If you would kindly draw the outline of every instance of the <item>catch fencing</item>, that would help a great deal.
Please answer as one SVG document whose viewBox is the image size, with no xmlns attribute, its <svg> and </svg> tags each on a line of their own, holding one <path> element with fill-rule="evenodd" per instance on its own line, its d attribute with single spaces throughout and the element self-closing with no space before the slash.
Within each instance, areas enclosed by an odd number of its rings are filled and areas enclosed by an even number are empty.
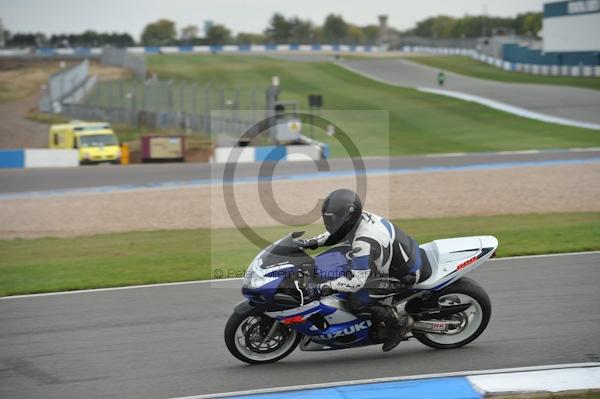
<svg viewBox="0 0 600 399">
<path fill-rule="evenodd" d="M 41 98 L 39 102 L 39 109 L 44 112 L 53 113 L 62 112 L 62 104 L 80 102 L 94 86 L 96 82 L 96 76 L 89 76 L 89 62 L 87 59 L 76 65 L 53 74 L 48 80 L 46 88 L 46 92 Z"/>
<path fill-rule="evenodd" d="M 152 78 L 146 80 L 147 68 L 144 56 L 128 53 L 125 49 L 106 48 L 102 50 L 101 63 L 130 69 L 138 79 L 113 81 L 100 81 L 94 76 L 89 76 L 89 62 L 86 60 L 73 67 L 55 74 L 49 79 L 47 93 L 40 101 L 39 107 L 42 112 L 59 113 L 75 119 L 104 121 L 154 129 L 172 129 L 181 130 L 187 133 L 200 132 L 216 137 L 218 141 L 227 144 L 234 142 L 247 130 L 265 118 L 265 111 L 268 107 L 266 97 L 266 87 L 241 87 L 227 88 L 211 84 L 201 85 L 193 83 Z"/>
<path fill-rule="evenodd" d="M 252 87 L 238 87 L 232 88 L 220 87 L 213 84 L 201 85 L 194 83 L 149 79 L 143 82 L 133 81 L 106 81 L 98 82 L 82 103 L 63 104 L 62 113 L 77 119 L 92 119 L 127 124 L 139 127 L 166 129 L 173 128 L 190 133 L 199 132 L 218 137 L 225 141 L 233 141 L 249 128 L 265 118 L 266 100 L 266 88 Z"/>
<path fill-rule="evenodd" d="M 126 49 L 106 47 L 101 50 L 100 63 L 104 65 L 109 65 L 121 67 L 131 70 L 138 79 L 142 80 L 146 79 L 147 69 L 146 59 L 142 56 L 130 53 Z"/>
</svg>

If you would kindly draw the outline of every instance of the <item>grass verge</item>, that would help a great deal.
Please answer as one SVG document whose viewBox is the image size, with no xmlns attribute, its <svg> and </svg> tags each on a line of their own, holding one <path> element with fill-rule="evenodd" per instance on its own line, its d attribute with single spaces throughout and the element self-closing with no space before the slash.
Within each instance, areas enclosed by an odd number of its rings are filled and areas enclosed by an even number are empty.
<svg viewBox="0 0 600 399">
<path fill-rule="evenodd" d="M 259 250 L 234 229 L 196 230 L 182 230 L 122 233 L 63 239 L 55 238 L 4 240 L 0 241 L 0 296 L 34 293 L 215 278 L 216 268 L 222 271 L 222 277 L 239 277 Z M 508 215 L 502 216 L 396 220 L 397 224 L 422 243 L 438 238 L 491 234 L 500 240 L 498 256 L 504 256 L 600 250 L 600 212 L 582 213 Z M 267 239 L 277 239 L 292 229 L 284 226 L 255 229 Z M 321 226 L 313 225 L 306 228 L 308 235 L 320 231 Z"/>
<path fill-rule="evenodd" d="M 218 54 L 220 55 L 164 55 L 148 57 L 149 69 L 163 80 L 172 79 L 190 85 L 195 82 L 201 88 L 212 82 L 212 87 L 224 87 L 229 94 L 235 86 L 242 89 L 265 88 L 274 76 L 279 76 L 282 89 L 280 100 L 296 100 L 300 109 L 307 109 L 307 95 L 317 93 L 322 93 L 326 110 L 352 110 L 342 116 L 322 115 L 345 130 L 364 156 L 387 156 L 455 152 L 472 152 L 600 146 L 600 136 L 589 130 L 552 124 L 519 117 L 476 104 L 442 96 L 418 92 L 417 90 L 386 85 L 351 72 L 329 62 L 291 62 L 268 57 Z M 327 136 L 317 129 L 314 138 L 330 144 L 332 157 L 345 157 L 346 153 L 336 138 Z M 184 108 L 189 111 L 194 107 L 193 98 L 189 95 L 183 98 Z M 354 111 L 373 111 L 372 115 Z M 198 100 L 198 107 L 205 102 Z M 94 95 L 88 99 L 93 103 Z"/>
<path fill-rule="evenodd" d="M 385 130 L 388 121 L 383 121 L 377 112 L 370 118 L 358 114 L 354 119 L 345 114 L 342 120 L 332 120 L 345 130 L 364 155 L 398 155 L 431 153 L 511 150 L 537 148 L 562 148 L 576 146 L 598 146 L 600 138 L 586 130 L 545 123 L 515 116 L 472 103 L 383 84 L 348 71 L 334 64 L 326 62 L 311 62 L 303 63 L 278 60 L 266 57 L 253 57 L 228 55 L 208 56 L 169 55 L 149 57 L 149 67 L 164 79 L 180 79 L 198 82 L 201 86 L 212 81 L 230 87 L 260 84 L 267 84 L 273 76 L 280 76 L 283 100 L 296 100 L 301 108 L 307 108 L 307 95 L 313 93 L 323 93 L 325 109 L 336 110 L 389 110 L 389 134 Z M 333 156 L 345 156 L 344 152 L 336 139 L 320 134 L 317 138 L 331 144 Z"/>
<path fill-rule="evenodd" d="M 504 82 L 534 84 L 543 84 L 569 86 L 600 90 L 600 79 L 589 77 L 551 76 L 544 76 L 508 71 L 477 61 L 465 56 L 416 56 L 410 58 L 411 61 L 430 66 L 435 68 L 453 72 L 460 74 L 477 78 Z"/>
</svg>

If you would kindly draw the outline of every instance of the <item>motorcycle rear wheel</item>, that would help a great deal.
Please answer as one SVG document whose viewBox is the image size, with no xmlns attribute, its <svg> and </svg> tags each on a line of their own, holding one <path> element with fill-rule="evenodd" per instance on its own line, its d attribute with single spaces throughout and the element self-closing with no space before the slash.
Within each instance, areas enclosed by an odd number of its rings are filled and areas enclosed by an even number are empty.
<svg viewBox="0 0 600 399">
<path fill-rule="evenodd" d="M 262 344 L 262 339 L 260 323 L 263 319 L 274 320 L 262 314 L 241 314 L 233 313 L 230 317 L 225 327 L 224 336 L 226 345 L 231 354 L 242 361 L 251 364 L 262 364 L 273 363 L 286 357 L 297 347 L 301 339 L 301 334 L 287 326 L 280 324 L 277 328 L 272 339 Z"/>
<path fill-rule="evenodd" d="M 438 349 L 449 349 L 461 347 L 470 343 L 480 336 L 486 328 L 489 322 L 491 315 L 491 302 L 488 295 L 480 285 L 471 279 L 463 278 L 454 284 L 439 291 L 434 297 L 442 308 L 445 304 L 452 305 L 468 303 L 473 304 L 467 310 L 452 316 L 456 320 L 461 321 L 461 328 L 451 333 L 443 334 L 414 332 L 413 335 L 417 340 L 427 346 Z"/>
</svg>

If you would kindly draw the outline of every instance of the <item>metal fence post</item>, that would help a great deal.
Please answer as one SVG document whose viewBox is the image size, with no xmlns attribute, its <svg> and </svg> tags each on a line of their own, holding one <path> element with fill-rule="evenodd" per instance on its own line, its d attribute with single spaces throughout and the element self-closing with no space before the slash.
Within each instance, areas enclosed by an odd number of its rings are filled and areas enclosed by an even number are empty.
<svg viewBox="0 0 600 399">
<path fill-rule="evenodd" d="M 253 123 L 257 122 L 256 117 L 257 108 L 256 97 L 257 91 L 256 87 L 253 87 L 251 96 L 252 96 L 251 104 L 252 114 Z"/>
<path fill-rule="evenodd" d="M 197 94 L 198 86 L 197 82 L 194 82 L 192 85 L 192 113 L 196 113 L 197 111 Z"/>
<path fill-rule="evenodd" d="M 205 105 L 204 112 L 204 118 L 205 124 L 204 126 L 207 133 L 212 133 L 212 125 L 210 109 L 211 105 L 210 104 L 211 93 L 210 92 L 210 83 L 208 83 L 204 88 L 204 101 Z"/>
<path fill-rule="evenodd" d="M 132 92 L 133 94 L 131 98 L 131 114 L 134 120 L 133 123 L 136 128 L 138 127 L 138 122 L 136 105 L 137 89 L 137 85 L 135 80 L 133 84 Z"/>
<path fill-rule="evenodd" d="M 180 88 L 179 95 L 180 93 L 179 99 L 180 97 L 180 111 L 183 113 L 185 113 L 185 84 L 186 83 L 182 82 L 180 84 L 179 90 Z"/>
<path fill-rule="evenodd" d="M 208 117 L 210 113 L 210 83 L 204 87 L 204 100 L 205 105 L 204 114 Z"/>
<path fill-rule="evenodd" d="M 108 102 L 107 107 L 114 107 L 113 94 L 113 82 L 111 81 L 107 81 L 106 84 L 107 84 L 108 98 Z"/>
<path fill-rule="evenodd" d="M 109 89 L 110 83 L 108 82 L 104 82 L 103 86 L 104 88 L 104 106 L 105 108 L 109 106 L 110 106 L 110 93 Z"/>
<path fill-rule="evenodd" d="M 75 89 L 77 86 L 76 80 L 76 76 L 72 76 L 71 79 L 71 90 L 69 94 L 71 96 L 76 97 L 76 95 L 75 95 L 77 90 Z"/>
<path fill-rule="evenodd" d="M 64 85 L 64 76 L 61 76 L 60 81 L 60 91 L 59 102 L 62 102 L 62 98 L 64 97 L 64 90 L 65 92 Z"/>
<path fill-rule="evenodd" d="M 169 112 L 172 112 L 173 108 L 172 89 L 173 80 L 169 80 L 167 83 L 167 107 Z"/>
<path fill-rule="evenodd" d="M 52 86 L 49 81 L 47 87 L 47 95 L 49 107 L 49 111 L 51 114 L 54 113 L 54 108 L 53 103 L 54 101 L 53 96 L 54 94 L 52 88 Z"/>
<path fill-rule="evenodd" d="M 146 97 L 147 87 L 147 83 L 148 82 L 144 81 L 142 83 L 142 104 L 141 109 L 142 111 L 146 111 L 146 103 L 147 99 Z"/>
<path fill-rule="evenodd" d="M 124 102 L 124 94 L 123 81 L 119 81 L 119 104 L 121 108 L 123 108 Z"/>
<path fill-rule="evenodd" d="M 237 88 L 236 86 L 235 93 L 234 102 L 232 106 L 233 114 L 236 119 L 239 119 L 239 111 L 240 105 L 239 107 L 240 101 L 240 90 L 239 85 Z"/>
</svg>

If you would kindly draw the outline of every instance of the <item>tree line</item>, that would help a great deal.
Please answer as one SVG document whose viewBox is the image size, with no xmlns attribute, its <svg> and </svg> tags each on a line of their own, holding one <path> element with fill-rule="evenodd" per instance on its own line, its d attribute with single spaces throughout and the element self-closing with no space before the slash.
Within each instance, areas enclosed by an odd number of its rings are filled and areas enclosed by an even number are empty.
<svg viewBox="0 0 600 399">
<path fill-rule="evenodd" d="M 325 18 L 323 25 L 315 25 L 309 20 L 304 20 L 297 17 L 287 18 L 279 13 L 275 13 L 268 22 L 268 26 L 262 33 L 240 32 L 234 35 L 230 29 L 224 25 L 218 24 L 211 26 L 203 37 L 199 37 L 199 28 L 195 25 L 189 25 L 181 29 L 180 35 L 178 37 L 176 26 L 173 21 L 163 19 L 149 24 L 145 27 L 141 37 L 141 44 L 146 45 L 201 45 L 212 44 L 216 45 L 237 44 L 312 44 L 316 43 L 349 44 L 361 45 L 368 44 L 374 44 L 378 41 L 378 25 L 358 26 L 345 21 L 341 15 L 331 14 Z"/>
<path fill-rule="evenodd" d="M 460 18 L 456 18 L 448 16 L 441 16 L 431 17 L 418 22 L 414 28 L 403 32 L 404 34 L 430 38 L 474 38 L 484 36 L 490 36 L 496 32 L 502 32 L 511 31 L 518 35 L 537 37 L 542 27 L 542 12 L 529 12 L 518 14 L 515 18 L 505 17 L 473 16 L 465 16 Z"/>
<path fill-rule="evenodd" d="M 101 33 L 89 30 L 79 34 L 56 34 L 48 37 L 42 33 L 18 33 L 12 34 L 8 31 L 4 31 L 5 47 L 53 47 L 57 48 L 82 47 L 101 47 L 107 45 L 119 47 L 130 47 L 136 44 L 135 40 L 128 33 Z"/>
<path fill-rule="evenodd" d="M 41 33 L 20 33 L 12 34 L 5 30 L 6 47 L 101 47 L 107 45 L 119 47 L 128 47 L 137 45 L 152 46 L 190 45 L 263 44 L 333 44 L 372 45 L 378 42 L 379 26 L 374 24 L 359 26 L 345 21 L 341 15 L 329 14 L 321 26 L 297 17 L 287 18 L 278 12 L 269 19 L 267 28 L 262 33 L 240 32 L 234 35 L 230 29 L 222 24 L 212 25 L 201 37 L 198 25 L 188 25 L 178 30 L 175 21 L 163 19 L 147 24 L 142 33 L 139 44 L 128 33 L 105 33 L 89 30 L 79 34 L 58 34 L 48 37 Z M 402 32 L 389 28 L 391 34 L 402 35 L 412 35 L 429 38 L 471 38 L 490 35 L 496 32 L 511 31 L 517 34 L 536 37 L 541 28 L 542 20 L 542 13 L 531 12 L 520 14 L 513 18 L 506 17 L 468 16 L 457 18 L 444 15 L 427 18 L 417 23 L 414 28 Z"/>
</svg>

